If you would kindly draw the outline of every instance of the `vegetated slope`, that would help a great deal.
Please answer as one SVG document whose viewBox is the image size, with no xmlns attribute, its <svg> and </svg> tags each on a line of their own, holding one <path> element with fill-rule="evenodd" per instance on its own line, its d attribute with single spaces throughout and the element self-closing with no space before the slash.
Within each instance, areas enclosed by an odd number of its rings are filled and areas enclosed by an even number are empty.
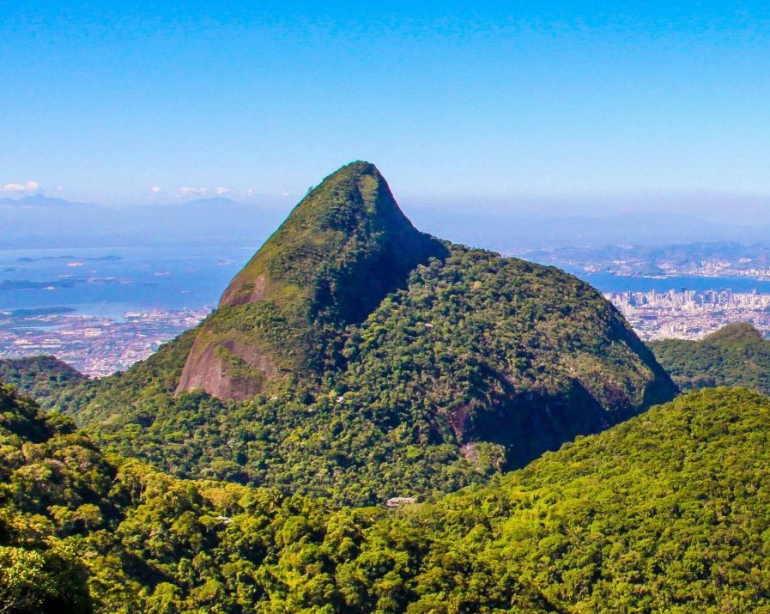
<svg viewBox="0 0 770 614">
<path fill-rule="evenodd" d="M 666 340 L 651 342 L 649 345 L 656 357 L 683 391 L 700 388 L 719 386 L 741 386 L 757 390 L 765 394 L 770 394 L 770 341 L 764 340 L 760 332 L 749 323 L 737 323 L 728 325 L 699 341 L 679 340 Z"/>
<path fill-rule="evenodd" d="M 579 439 L 522 470 L 446 497 L 435 504 L 413 504 L 396 511 L 379 508 L 339 509 L 322 500 L 281 496 L 274 491 L 208 481 L 186 481 L 170 478 L 136 461 L 107 460 L 61 417 L 40 415 L 32 405 L 5 389 L 0 390 L 0 471 L 4 477 L 0 500 L 0 605 L 14 604 L 16 612 L 219 612 L 436 613 L 485 612 L 770 612 L 770 572 L 766 565 L 770 522 L 770 400 L 740 388 L 694 392 L 594 436 Z"/>
<path fill-rule="evenodd" d="M 270 383 L 290 375 L 303 378 L 315 378 L 335 363 L 335 345 L 346 325 L 362 321 L 388 293 L 404 286 L 410 271 L 431 257 L 443 257 L 447 250 L 438 240 L 417 231 L 399 209 L 384 179 L 373 165 L 357 161 L 335 172 L 310 192 L 229 285 L 222 296 L 218 310 L 201 325 L 181 378 L 177 392 L 201 389 L 221 399 L 244 400 L 270 387 Z"/>
<path fill-rule="evenodd" d="M 65 543 L 63 537 L 96 529 L 106 523 L 105 516 L 114 516 L 114 507 L 106 497 L 115 473 L 89 440 L 77 434 L 71 420 L 60 415 L 43 413 L 32 400 L 17 393 L 15 389 L 0 382 L 0 610 L 12 612 L 88 612 L 92 610 L 87 588 L 87 569 L 75 544 Z"/>
<path fill-rule="evenodd" d="M 475 460 L 481 448 L 492 453 L 498 443 L 499 464 L 507 468 L 519 466 L 581 433 L 595 432 L 627 418 L 654 403 L 670 400 L 673 390 L 668 378 L 611 305 L 589 286 L 560 271 L 483 251 L 453 247 L 449 259 L 420 268 L 411 279 L 407 290 L 389 297 L 349 338 L 344 350 L 348 369 L 336 379 L 337 405 L 353 405 L 356 413 L 388 430 L 388 421 L 401 416 L 392 430 L 397 437 L 411 426 L 425 442 L 433 440 L 461 445 L 466 456 Z"/>
<path fill-rule="evenodd" d="M 34 401 L 0 382 L 0 611 L 18 614 L 128 614 L 134 612 L 253 612 L 271 591 L 270 565 L 277 552 L 290 543 L 279 536 L 283 524 L 304 528 L 334 517 L 329 503 L 300 499 L 281 499 L 276 492 L 248 489 L 231 483 L 185 482 L 168 477 L 138 462 L 106 457 L 86 436 L 78 432 L 70 419 L 55 413 L 44 413 Z M 225 534 L 232 522 L 226 515 L 236 511 L 243 514 L 245 532 Z M 276 611 L 268 606 L 260 611 Z"/>
<path fill-rule="evenodd" d="M 767 565 L 770 500 L 770 403 L 767 398 L 745 390 L 716 389 L 689 394 L 598 435 L 582 439 L 480 489 L 469 489 L 447 497 L 436 505 L 419 507 L 388 519 L 366 533 L 367 542 L 356 559 L 362 566 L 374 559 L 382 564 L 381 582 L 388 580 L 389 596 L 403 596 L 399 607 L 408 612 L 516 611 L 517 600 L 527 599 L 520 611 L 587 612 L 770 612 L 770 570 Z M 390 537 L 389 551 L 379 545 Z"/>
<path fill-rule="evenodd" d="M 591 287 L 558 270 L 455 245 L 439 244 L 414 230 L 398 209 L 375 168 L 358 162 L 334 174 L 306 198 L 230 286 L 220 307 L 197 329 L 164 346 L 159 355 L 119 376 L 88 385 L 59 404 L 113 451 L 141 458 L 184 477 L 212 477 L 334 497 L 339 503 L 370 504 L 395 496 L 434 495 L 486 480 L 491 474 L 516 468 L 577 435 L 596 432 L 674 396 L 674 384 L 614 308 Z M 172 395 L 175 376 L 189 383 L 190 368 L 199 369 L 200 348 L 212 343 L 213 353 L 230 366 L 207 363 L 225 382 L 259 381 L 263 392 L 238 402 L 217 399 L 197 389 Z M 363 227 L 377 230 L 337 248 L 336 238 L 348 236 L 335 229 L 308 254 L 299 248 L 312 240 L 302 232 L 343 211 L 360 212 L 364 202 Z M 401 262 L 391 253 L 401 238 L 408 244 L 440 246 L 441 256 L 412 267 L 396 285 L 408 264 L 395 264 L 396 278 L 371 262 Z M 271 365 L 282 365 L 271 380 L 260 358 L 248 366 L 246 356 L 268 356 Z M 236 338 L 241 358 L 224 360 L 229 342 Z M 376 199 L 364 198 L 370 184 L 377 186 Z M 184 370 L 180 358 L 194 337 Z M 245 294 L 256 302 L 239 304 Z M 264 344 L 271 334 L 275 345 Z"/>
<path fill-rule="evenodd" d="M 65 390 L 87 380 L 86 376 L 70 365 L 52 356 L 38 356 L 15 359 L 0 359 L 0 380 L 13 385 L 37 399 L 46 408 L 51 401 Z"/>
</svg>

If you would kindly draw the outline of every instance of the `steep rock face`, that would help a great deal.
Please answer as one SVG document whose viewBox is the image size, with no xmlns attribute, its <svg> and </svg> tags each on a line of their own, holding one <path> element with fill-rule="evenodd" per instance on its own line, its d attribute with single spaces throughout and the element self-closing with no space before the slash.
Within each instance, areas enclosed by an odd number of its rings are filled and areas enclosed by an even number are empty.
<svg viewBox="0 0 770 614">
<path fill-rule="evenodd" d="M 374 166 L 365 162 L 354 162 L 331 175 L 309 193 L 225 290 L 218 309 L 202 326 L 182 373 L 177 393 L 200 388 L 221 399 L 243 400 L 261 391 L 272 381 L 287 373 L 317 374 L 334 361 L 334 346 L 340 344 L 340 334 L 346 325 L 363 320 L 388 293 L 405 286 L 409 272 L 432 256 L 443 257 L 447 251 L 440 242 L 416 230 L 400 210 L 385 180 Z"/>
<path fill-rule="evenodd" d="M 197 363 L 190 365 L 189 361 L 182 373 L 178 390 L 188 390 L 201 389 L 218 398 L 239 401 L 245 400 L 259 393 L 264 387 L 265 382 L 275 377 L 276 370 L 269 356 L 250 343 L 239 340 L 236 336 L 222 340 L 207 340 L 202 334 L 196 338 L 190 355 L 196 357 Z"/>
</svg>

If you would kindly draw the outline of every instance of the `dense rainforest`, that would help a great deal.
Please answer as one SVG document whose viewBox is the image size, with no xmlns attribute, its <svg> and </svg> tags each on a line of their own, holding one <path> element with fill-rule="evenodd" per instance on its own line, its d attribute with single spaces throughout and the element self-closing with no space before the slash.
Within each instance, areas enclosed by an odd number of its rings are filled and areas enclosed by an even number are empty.
<svg viewBox="0 0 770 614">
<path fill-rule="evenodd" d="M 183 334 L 131 369 L 100 380 L 88 380 L 51 357 L 0 362 L 0 444 L 0 612 L 27 613 L 409 613 L 592 612 L 770 612 L 770 399 L 747 389 L 711 388 L 677 397 L 675 383 L 615 309 L 593 288 L 562 271 L 435 239 L 416 230 L 402 213 L 376 167 L 359 161 L 339 170 L 313 189 L 224 291 L 220 305 L 201 325 Z M 713 367 L 713 383 L 741 384 L 760 389 L 762 339 L 749 326 L 729 327 L 695 346 L 654 346 L 682 386 L 711 367 L 752 364 L 739 378 Z"/>
<path fill-rule="evenodd" d="M 672 339 L 652 342 L 649 345 L 662 365 L 671 375 L 676 384 L 684 391 L 707 387 L 724 386 L 740 386 L 757 390 L 770 396 L 770 341 L 764 339 L 759 331 L 749 323 L 730 324 L 698 341 Z"/>
<path fill-rule="evenodd" d="M 282 492 L 330 497 L 338 504 L 371 505 L 398 496 L 430 499 L 521 466 L 578 435 L 601 431 L 675 395 L 675 385 L 616 310 L 592 287 L 557 269 L 441 241 L 417 231 L 400 210 L 385 181 L 373 165 L 358 161 L 339 170 L 313 189 L 224 291 L 219 307 L 201 325 L 162 347 L 156 355 L 123 373 L 94 382 L 83 382 L 59 392 L 53 403 L 88 431 L 108 451 L 138 458 L 179 477 L 222 479 L 244 484 L 275 487 Z"/>
<path fill-rule="evenodd" d="M 206 480 L 187 481 L 168 476 L 140 462 L 106 455 L 65 416 L 42 412 L 34 402 L 8 387 L 0 388 L 0 603 L 11 612 L 159 612 L 176 613 L 310 612 L 413 613 L 506 612 L 770 612 L 770 571 L 766 566 L 770 541 L 770 400 L 747 390 L 716 389 L 694 392 L 594 436 L 580 438 L 520 470 L 430 503 L 343 509 L 324 499 L 283 495 L 274 490 Z"/>
</svg>

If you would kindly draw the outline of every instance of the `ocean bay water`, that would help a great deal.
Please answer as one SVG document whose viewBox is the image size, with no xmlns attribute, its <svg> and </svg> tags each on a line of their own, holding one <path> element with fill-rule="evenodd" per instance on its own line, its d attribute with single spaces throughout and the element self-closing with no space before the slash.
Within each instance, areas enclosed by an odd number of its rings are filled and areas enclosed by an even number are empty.
<svg viewBox="0 0 770 614">
<path fill-rule="evenodd" d="M 0 250 L 0 311 L 54 307 L 70 307 L 79 315 L 91 315 L 121 319 L 125 312 L 150 309 L 163 310 L 197 309 L 215 306 L 225 286 L 255 251 L 255 247 L 144 247 Z"/>
</svg>

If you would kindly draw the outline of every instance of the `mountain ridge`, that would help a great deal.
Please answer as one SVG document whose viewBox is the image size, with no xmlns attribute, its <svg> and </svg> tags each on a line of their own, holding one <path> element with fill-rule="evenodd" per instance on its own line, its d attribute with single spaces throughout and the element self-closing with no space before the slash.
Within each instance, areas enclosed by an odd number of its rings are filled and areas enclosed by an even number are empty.
<svg viewBox="0 0 770 614">
<path fill-rule="evenodd" d="M 676 383 L 684 391 L 716 386 L 740 386 L 756 390 L 763 394 L 770 395 L 770 341 L 763 338 L 762 333 L 749 323 L 742 322 L 727 325 L 698 341 L 674 339 L 661 340 L 650 342 L 650 346 L 659 361 L 669 372 Z"/>
<path fill-rule="evenodd" d="M 340 169 L 315 188 L 237 277 L 220 306 L 201 325 L 162 347 L 155 356 L 119 375 L 69 391 L 60 406 L 113 451 L 144 459 L 184 477 L 212 476 L 244 483 L 272 485 L 286 492 L 329 496 L 339 503 L 369 505 L 398 495 L 434 497 L 518 467 L 580 435 L 598 432 L 675 396 L 674 384 L 614 307 L 589 285 L 560 270 L 440 241 L 418 232 L 402 214 L 375 166 L 359 161 Z M 210 378 L 208 391 L 190 376 L 191 369 Z M 379 203 L 387 215 L 375 215 Z"/>
</svg>

